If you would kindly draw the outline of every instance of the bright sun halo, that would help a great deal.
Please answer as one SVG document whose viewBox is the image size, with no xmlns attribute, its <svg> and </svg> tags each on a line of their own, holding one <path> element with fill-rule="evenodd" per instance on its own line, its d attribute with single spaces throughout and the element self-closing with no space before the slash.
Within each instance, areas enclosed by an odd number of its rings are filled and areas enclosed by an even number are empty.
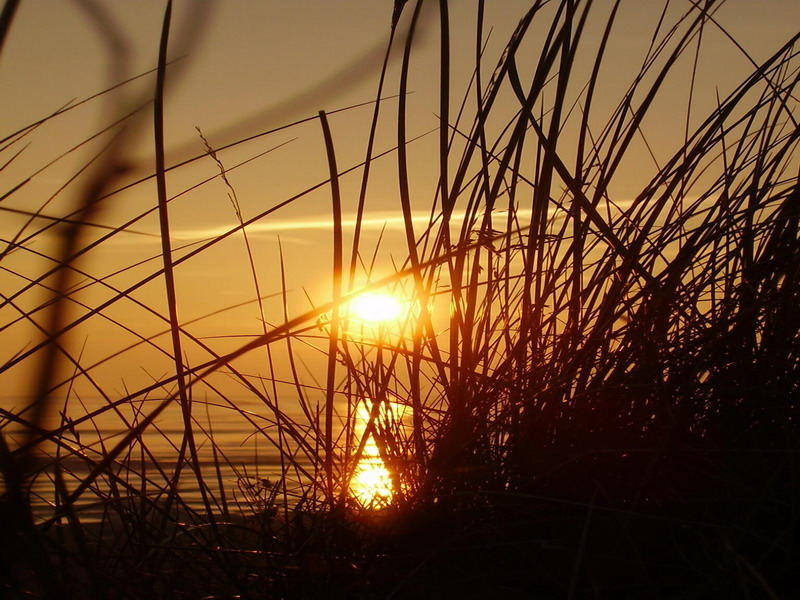
<svg viewBox="0 0 800 600">
<path fill-rule="evenodd" d="M 376 323 L 390 320 L 398 318 L 401 314 L 403 310 L 403 305 L 397 298 L 391 295 L 382 293 L 366 293 L 359 296 L 352 301 L 350 307 L 353 315 L 362 320 Z"/>
</svg>

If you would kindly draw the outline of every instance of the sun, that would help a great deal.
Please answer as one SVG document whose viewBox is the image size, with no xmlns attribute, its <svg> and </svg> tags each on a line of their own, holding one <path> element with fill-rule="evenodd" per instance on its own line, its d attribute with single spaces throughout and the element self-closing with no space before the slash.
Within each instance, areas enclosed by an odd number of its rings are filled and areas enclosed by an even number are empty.
<svg viewBox="0 0 800 600">
<path fill-rule="evenodd" d="M 397 319 L 404 313 L 404 304 L 397 298 L 389 294 L 373 292 L 360 295 L 350 302 L 350 309 L 353 316 L 363 321 L 374 323 L 384 322 Z"/>
</svg>

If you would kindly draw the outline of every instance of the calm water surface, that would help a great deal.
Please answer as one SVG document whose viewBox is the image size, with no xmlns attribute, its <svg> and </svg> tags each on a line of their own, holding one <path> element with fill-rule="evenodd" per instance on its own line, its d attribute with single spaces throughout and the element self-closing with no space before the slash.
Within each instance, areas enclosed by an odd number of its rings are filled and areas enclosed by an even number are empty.
<svg viewBox="0 0 800 600">
<path fill-rule="evenodd" d="M 277 442 L 278 436 L 272 412 L 258 398 L 235 398 L 235 409 L 216 401 L 193 401 L 194 433 L 202 475 L 210 489 L 212 505 L 221 511 L 224 503 L 231 512 L 253 512 L 276 494 L 281 475 L 280 453 L 268 437 Z M 101 507 L 97 497 L 115 491 L 120 497 L 129 496 L 146 496 L 155 501 L 166 496 L 160 490 L 174 473 L 183 437 L 183 423 L 180 409 L 176 406 L 167 408 L 143 433 L 141 438 L 122 451 L 108 473 L 99 477 L 90 489 L 85 491 L 76 505 L 82 519 L 93 520 L 99 518 Z M 37 456 L 38 472 L 30 484 L 32 502 L 37 518 L 47 518 L 56 507 L 55 465 L 59 465 L 68 492 L 75 490 L 91 471 L 94 465 L 121 440 L 134 424 L 157 405 L 157 399 L 120 407 L 118 411 L 108 410 L 94 419 L 70 428 L 62 439 L 72 448 L 79 450 L 83 457 L 48 442 Z M 188 465 L 183 467 L 179 485 L 182 499 L 193 509 L 204 508 L 194 471 Z M 73 421 L 107 404 L 101 399 L 71 401 L 65 413 Z M 305 454 L 296 451 L 294 463 L 299 471 L 292 470 L 289 486 L 290 494 L 301 492 L 294 479 L 307 477 L 301 472 L 311 473 L 311 462 Z M 293 421 L 307 430 L 307 418 L 298 407 L 286 412 Z M 20 429 L 8 424 L 4 430 L 13 445 L 20 437 Z M 51 415 L 50 427 L 58 427 L 61 415 Z"/>
</svg>

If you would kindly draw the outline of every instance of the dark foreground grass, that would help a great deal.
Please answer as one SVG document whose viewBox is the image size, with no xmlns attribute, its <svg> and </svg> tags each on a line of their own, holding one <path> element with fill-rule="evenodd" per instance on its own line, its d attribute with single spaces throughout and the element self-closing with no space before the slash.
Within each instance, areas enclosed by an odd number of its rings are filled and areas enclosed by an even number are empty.
<svg viewBox="0 0 800 600">
<path fill-rule="evenodd" d="M 11 597 L 140 598 L 444 598 L 448 597 L 621 598 L 789 598 L 798 594 L 798 358 L 800 354 L 800 197 L 796 85 L 800 70 L 793 36 L 700 119 L 685 118 L 685 137 L 670 158 L 656 163 L 629 201 L 614 201 L 615 183 L 625 180 L 630 155 L 649 149 L 644 127 L 678 64 L 692 63 L 689 107 L 704 30 L 725 30 L 715 18 L 720 2 L 707 2 L 660 21 L 630 87 L 600 126 L 592 110 L 603 83 L 605 49 L 615 30 L 618 2 L 599 8 L 586 1 L 532 2 L 485 82 L 483 2 L 476 3 L 475 73 L 454 115 L 447 1 L 438 2 L 440 30 L 439 180 L 426 227 L 419 228 L 410 185 L 407 95 L 421 4 L 408 3 L 406 20 L 394 19 L 389 47 L 401 57 L 396 146 L 378 154 L 374 135 L 388 101 L 383 88 L 389 56 L 380 77 L 365 160 L 355 167 L 339 168 L 327 111 L 318 115 L 331 178 L 246 220 L 241 211 L 219 149 L 205 144 L 229 191 L 239 226 L 176 254 L 169 241 L 168 173 L 189 163 L 166 166 L 161 130 L 170 14 L 165 17 L 155 99 L 158 201 L 151 210 L 89 242 L 84 236 L 116 193 L 147 180 L 124 181 L 124 135 L 111 141 L 76 210 L 30 232 L 45 203 L 6 244 L 5 264 L 56 225 L 67 229 L 51 267 L 3 296 L 3 305 L 42 330 L 41 340 L 15 353 L 2 370 L 41 359 L 38 394 L 28 408 L 3 412 L 0 451 L 5 485 L 2 500 L 4 592 Z M 331 301 L 292 317 L 284 276 L 276 290 L 266 290 L 245 234 L 261 328 L 249 342 L 222 353 L 181 322 L 172 270 L 322 186 L 332 191 L 334 253 Z M 106 319 L 117 302 L 133 302 L 163 322 L 170 346 L 113 321 L 175 365 L 173 374 L 114 398 L 92 378 L 92 370 L 62 340 L 88 319 Z M 391 276 L 370 279 L 373 259 L 359 244 L 371 164 L 395 155 L 407 258 Z M 161 266 L 122 289 L 82 270 L 81 258 L 157 209 L 161 221 Z M 278 477 L 232 488 L 222 472 L 235 468 L 200 410 L 199 390 L 230 406 L 278 458 Z M 362 270 L 369 289 L 402 289 L 413 306 L 403 323 L 371 340 L 348 335 L 348 301 L 358 294 Z M 392 477 L 394 499 L 387 507 L 358 507 L 347 491 L 370 438 Z M 175 404 L 182 415 L 174 462 L 156 458 L 144 437 Z M 339 180 L 352 172 L 362 176 L 352 252 L 345 256 Z M 78 382 L 91 384 L 106 404 L 47 427 Z M 314 388 L 300 378 L 303 347 L 318 342 L 325 358 L 325 383 Z M 85 442 L 74 432 L 114 413 L 126 428 L 122 437 Z M 217 387 L 222 373 L 263 403 L 263 415 L 242 410 Z M 135 292 L 154 279 L 165 283 L 167 313 L 135 300 Z M 108 297 L 73 319 L 66 309 L 90 286 L 104 287 Z M 242 355 L 264 351 L 268 373 L 256 379 L 239 369 Z M 273 326 L 264 312 L 263 292 L 279 293 L 284 305 Z M 47 512 L 32 494 L 34 480 L 47 475 L 52 483 Z M 33 307 L 18 304 L 23 293 L 38 286 L 53 292 L 52 298 Z M 589 19 L 598 20 L 604 33 L 589 49 L 583 36 Z M 35 124 L 3 140 L 8 159 Z M 71 363 L 75 375 L 57 382 L 55 363 Z M 2 22 L 4 35 L 16 4 L 8 1 Z M 359 425 L 357 408 L 366 402 L 369 417 Z M 188 481 L 199 491 L 193 501 L 181 486 Z M 190 365 L 183 346 L 203 355 Z M 593 57 L 581 76 L 579 55 Z M 26 183 L 7 185 L 13 197 Z"/>
</svg>

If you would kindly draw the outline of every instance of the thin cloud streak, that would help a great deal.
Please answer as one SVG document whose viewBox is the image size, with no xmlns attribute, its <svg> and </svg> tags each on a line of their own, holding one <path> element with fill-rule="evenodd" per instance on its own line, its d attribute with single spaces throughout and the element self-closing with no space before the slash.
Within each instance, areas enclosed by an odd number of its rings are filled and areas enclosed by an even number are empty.
<svg viewBox="0 0 800 600">
<path fill-rule="evenodd" d="M 304 218 L 277 220 L 253 224 L 247 227 L 248 234 L 268 233 L 304 230 L 308 231 L 323 230 L 330 230 L 333 225 L 332 219 L 324 217 L 308 217 Z M 362 230 L 379 230 L 385 227 L 388 230 L 404 228 L 404 220 L 402 216 L 395 213 L 373 213 L 362 218 L 361 223 Z M 233 229 L 236 225 L 231 225 L 211 228 L 176 230 L 172 232 L 173 238 L 188 241 L 211 238 L 221 235 Z M 420 214 L 411 218 L 414 223 L 427 225 L 430 220 L 430 214 Z M 357 221 L 355 216 L 349 216 L 342 219 L 342 227 L 347 228 L 354 228 Z M 452 214 L 450 222 L 457 223 L 463 222 L 466 215 L 462 212 Z M 528 209 L 521 209 L 516 211 L 517 217 L 524 219 L 529 218 L 532 212 Z M 493 213 L 498 216 L 505 216 L 507 211 L 503 210 Z"/>
<path fill-rule="evenodd" d="M 330 230 L 333 225 L 332 219 L 324 216 L 311 216 L 292 219 L 274 220 L 247 226 L 247 234 L 278 233 L 292 231 L 309 231 Z M 401 230 L 405 226 L 403 216 L 397 212 L 375 212 L 364 215 L 361 221 L 362 230 L 379 230 L 385 228 L 389 230 Z M 238 226 L 234 223 L 211 228 L 177 229 L 172 232 L 173 238 L 184 241 L 190 241 L 213 238 L 228 232 Z M 421 213 L 412 217 L 412 222 L 416 225 L 427 226 L 430 222 L 430 213 Z M 516 209 L 516 218 L 522 223 L 527 223 L 532 214 L 531 209 Z M 355 214 L 343 217 L 342 227 L 352 229 L 356 224 Z M 616 212 L 632 205 L 632 199 L 615 202 L 611 208 Z M 462 223 L 466 216 L 465 212 L 457 211 L 451 214 L 451 223 Z M 497 209 L 492 214 L 497 218 L 506 218 L 507 209 Z M 560 212 L 563 216 L 563 209 L 553 206 L 550 210 L 550 219 Z M 436 223 L 442 218 L 440 214 L 436 216 Z M 478 222 L 484 214 L 480 212 Z"/>
<path fill-rule="evenodd" d="M 310 231 L 330 231 L 333 225 L 332 218 L 320 215 L 285 219 L 276 219 L 249 225 L 246 228 L 249 235 Z M 212 239 L 239 227 L 237 223 L 232 222 L 212 227 L 176 229 L 171 231 L 171 238 L 176 241 L 188 243 Z M 396 212 L 374 212 L 363 215 L 361 222 L 362 231 L 379 231 L 384 228 L 388 231 L 402 230 L 405 225 L 403 217 Z M 528 223 L 532 213 L 531 209 L 516 209 L 516 219 L 522 227 Z M 412 217 L 412 222 L 423 227 L 430 225 L 430 213 L 421 213 Z M 348 215 L 342 219 L 342 228 L 353 229 L 356 224 L 356 215 Z M 616 201 L 611 207 L 616 213 L 629 207 L 633 200 Z M 463 222 L 466 216 L 466 212 L 458 211 L 451 214 L 451 223 L 458 224 Z M 565 215 L 563 209 L 553 206 L 550 210 L 550 219 Z M 506 219 L 508 209 L 497 209 L 493 214 L 496 219 Z M 157 235 L 151 240 L 137 236 L 136 244 L 158 241 Z M 129 238 L 115 238 L 118 243 L 130 243 L 134 241 Z M 285 241 L 299 241 L 299 237 L 281 239 Z M 437 225 L 441 217 L 441 213 L 436 216 Z M 479 213 L 477 222 L 479 223 L 483 213 Z"/>
</svg>

